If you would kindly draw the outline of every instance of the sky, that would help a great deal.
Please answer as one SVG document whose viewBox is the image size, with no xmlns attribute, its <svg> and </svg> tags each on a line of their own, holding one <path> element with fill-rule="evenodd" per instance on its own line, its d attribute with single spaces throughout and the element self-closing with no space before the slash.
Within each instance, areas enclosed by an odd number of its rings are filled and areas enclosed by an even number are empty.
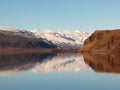
<svg viewBox="0 0 120 90">
<path fill-rule="evenodd" d="M 27 29 L 65 29 L 76 30 L 78 29 L 82 31 L 86 31 L 90 32 L 95 30 L 108 29 L 115 29 L 120 28 L 120 0 L 0 0 L 0 26 L 10 26 L 18 28 Z"/>
</svg>

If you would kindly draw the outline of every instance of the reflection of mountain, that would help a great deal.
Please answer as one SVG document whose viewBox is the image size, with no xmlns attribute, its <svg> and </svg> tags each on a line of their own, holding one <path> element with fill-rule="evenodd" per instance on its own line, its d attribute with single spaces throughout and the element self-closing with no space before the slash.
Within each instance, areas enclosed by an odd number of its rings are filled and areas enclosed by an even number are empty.
<svg viewBox="0 0 120 90">
<path fill-rule="evenodd" d="M 67 53 L 69 54 L 58 54 L 54 57 L 49 60 L 50 59 L 43 60 L 45 61 L 41 63 L 37 63 L 33 69 L 31 70 L 35 72 L 41 71 L 44 72 L 49 72 L 53 71 L 62 72 L 75 71 L 79 71 L 83 69 L 87 68 L 87 66 L 84 62 L 83 57 L 77 54 L 71 54 Z"/>
<path fill-rule="evenodd" d="M 40 72 L 52 72 L 52 71 L 56 72 L 60 72 L 75 71 L 79 71 L 83 69 L 87 68 L 87 65 L 85 64 L 82 56 L 75 54 L 54 54 L 56 53 L 52 54 L 53 53 L 49 54 L 50 53 L 46 54 L 36 54 L 20 53 L 11 53 L 7 54 L 5 53 L 1 53 L 0 56 L 0 74 L 11 74 L 23 71 L 27 71 Z"/>
<path fill-rule="evenodd" d="M 95 52 L 91 52 L 93 53 L 83 53 L 85 63 L 87 63 L 91 68 L 97 72 L 107 72 L 116 73 L 120 73 L 120 53 L 116 53 L 112 54 L 114 53 L 108 53 L 110 54 L 103 52 L 97 52 L 99 53 Z"/>
<path fill-rule="evenodd" d="M 42 54 L 35 54 L 21 53 L 0 53 L 0 74 L 7 74 L 12 73 L 10 74 L 22 71 L 25 71 L 30 69 L 33 68 L 36 63 L 42 63 L 44 59 L 48 59 L 47 58 L 49 59 L 56 55 L 57 54 L 48 54 L 50 53 Z"/>
</svg>

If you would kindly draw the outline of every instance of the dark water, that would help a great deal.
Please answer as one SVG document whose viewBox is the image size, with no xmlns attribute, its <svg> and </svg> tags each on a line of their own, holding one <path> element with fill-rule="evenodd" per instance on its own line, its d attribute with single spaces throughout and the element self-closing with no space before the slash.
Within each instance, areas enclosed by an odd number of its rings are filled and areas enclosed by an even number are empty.
<svg viewBox="0 0 120 90">
<path fill-rule="evenodd" d="M 31 53 L 0 53 L 0 90 L 120 90 L 120 54 L 118 53 L 108 53 L 100 52 L 102 53 L 97 53 L 93 52 L 95 53 L 81 53 L 83 54 L 77 53 L 45 53 L 41 54 Z"/>
</svg>

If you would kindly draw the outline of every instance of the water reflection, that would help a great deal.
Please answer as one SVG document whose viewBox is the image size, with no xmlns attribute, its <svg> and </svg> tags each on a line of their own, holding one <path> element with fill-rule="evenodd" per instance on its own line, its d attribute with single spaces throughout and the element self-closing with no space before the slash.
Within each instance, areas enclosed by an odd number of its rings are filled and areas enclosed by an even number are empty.
<svg viewBox="0 0 120 90">
<path fill-rule="evenodd" d="M 116 73 L 120 73 L 120 56 L 118 53 L 114 54 L 103 53 L 98 53 L 94 52 L 96 53 L 83 53 L 83 56 L 78 53 L 79 54 L 71 53 L 46 53 L 42 54 L 28 53 L 0 53 L 0 90 L 57 90 L 85 90 L 120 90 L 120 84 L 119 86 L 120 80 L 120 75 L 116 74 L 109 74 L 108 72 Z M 105 72 L 105 74 L 101 74 L 93 73 L 93 69 L 96 72 Z M 15 75 L 10 75 L 13 74 Z"/>
<path fill-rule="evenodd" d="M 120 73 L 120 54 L 118 53 L 111 53 L 99 52 L 94 52 L 92 53 L 82 53 L 82 56 L 81 54 L 71 53 L 44 53 L 40 54 L 34 53 L 0 53 L 0 75 L 8 75 L 16 73 L 28 71 L 33 72 L 69 72 L 73 71 L 77 72 L 83 70 L 89 69 L 90 66 L 95 72 L 104 72 L 109 73 L 107 72 L 116 73 Z"/>
<path fill-rule="evenodd" d="M 90 53 L 82 53 L 83 57 L 84 55 L 84 60 L 86 64 L 88 64 L 91 68 L 97 72 L 101 72 L 112 73 L 120 73 L 120 53 L 115 52 L 113 53 L 99 52 L 94 52 Z"/>
<path fill-rule="evenodd" d="M 41 54 L 29 53 L 0 53 L 0 75 L 7 75 L 16 73 L 25 71 L 40 72 L 62 72 L 77 71 L 84 70 L 82 69 L 87 69 L 88 67 L 87 63 L 86 65 L 83 58 L 81 55 L 73 53 L 45 53 Z"/>
</svg>

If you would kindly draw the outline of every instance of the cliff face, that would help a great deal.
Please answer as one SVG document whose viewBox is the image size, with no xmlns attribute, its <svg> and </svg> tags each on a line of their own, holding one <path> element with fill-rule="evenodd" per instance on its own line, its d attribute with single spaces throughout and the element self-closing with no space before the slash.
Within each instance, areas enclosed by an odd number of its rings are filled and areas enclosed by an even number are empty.
<svg viewBox="0 0 120 90">
<path fill-rule="evenodd" d="M 107 50 L 114 51 L 120 51 L 120 29 L 116 30 L 100 30 L 96 31 L 88 38 L 84 41 L 84 44 L 81 50 L 79 51 L 109 51 Z"/>
</svg>

